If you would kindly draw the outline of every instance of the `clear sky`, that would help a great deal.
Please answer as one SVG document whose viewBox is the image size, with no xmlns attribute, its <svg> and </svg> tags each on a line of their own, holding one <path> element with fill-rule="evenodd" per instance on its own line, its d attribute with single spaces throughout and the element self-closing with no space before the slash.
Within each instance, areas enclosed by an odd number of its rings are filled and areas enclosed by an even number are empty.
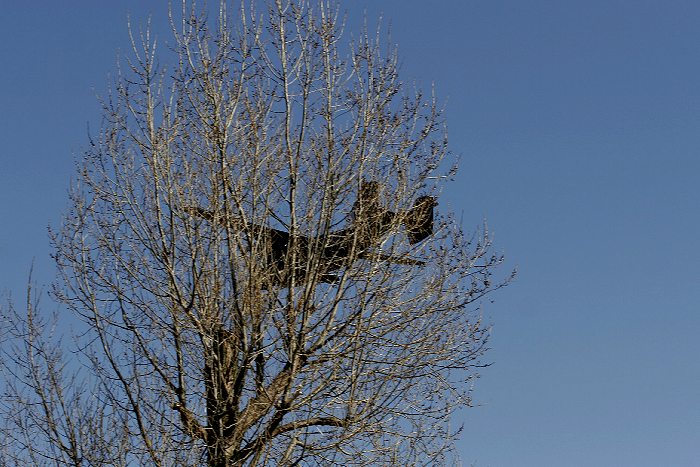
<svg viewBox="0 0 700 467">
<path fill-rule="evenodd" d="M 484 304 L 484 313 L 493 326 L 489 366 L 475 386 L 476 408 L 463 411 L 455 421 L 465 425 L 459 448 L 465 466 L 700 466 L 700 80 L 700 2 L 675 0 L 451 0 L 344 0 L 349 32 L 358 31 L 365 11 L 371 25 L 382 12 L 400 50 L 403 79 L 427 88 L 433 83 L 446 108 L 452 150 L 463 157 L 458 181 L 448 186 L 440 205 L 462 214 L 465 229 L 472 230 L 486 218 L 498 248 L 520 272 L 516 282 Z M 74 161 L 87 142 L 87 125 L 99 126 L 99 108 L 94 94 L 104 92 L 109 74 L 115 70 L 117 51 L 128 52 L 127 13 L 140 25 L 151 12 L 156 30 L 165 31 L 166 2 L 99 2 L 85 1 L 3 2 L 0 35 L 0 287 L 20 299 L 32 259 L 39 282 L 49 283 L 53 272 L 46 226 L 60 222 Z"/>
</svg>

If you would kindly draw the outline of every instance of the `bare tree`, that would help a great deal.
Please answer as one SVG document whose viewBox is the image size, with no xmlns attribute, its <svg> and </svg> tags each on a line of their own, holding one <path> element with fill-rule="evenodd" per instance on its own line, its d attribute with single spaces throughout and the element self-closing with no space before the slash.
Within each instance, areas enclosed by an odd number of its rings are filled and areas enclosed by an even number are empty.
<svg viewBox="0 0 700 467">
<path fill-rule="evenodd" d="M 171 15 L 174 41 L 169 48 L 158 47 L 148 32 L 133 37 L 134 52 L 103 102 L 104 126 L 91 140 L 71 195 L 71 209 L 53 240 L 60 275 L 55 296 L 86 323 L 78 354 L 84 356 L 81 380 L 66 379 L 61 354 L 32 337 L 40 334 L 30 312 L 25 335 L 28 346 L 13 353 L 16 366 L 36 372 L 25 386 L 34 389 L 24 406 L 35 426 L 22 426 L 22 416 L 16 420 L 17 433 L 36 434 L 37 443 L 23 442 L 21 454 L 46 463 L 134 465 L 416 465 L 448 462 L 456 432 L 449 423 L 453 409 L 470 404 L 470 385 L 485 351 L 488 334 L 477 309 L 483 296 L 506 283 L 490 277 L 502 258 L 490 253 L 491 242 L 485 230 L 466 237 L 451 215 L 434 210 L 442 181 L 454 173 L 441 112 L 434 99 L 408 88 L 398 78 L 396 51 L 365 32 L 354 41 L 342 41 L 343 25 L 336 8 L 325 2 L 275 0 L 262 13 L 245 4 L 231 13 L 223 2 L 213 26 L 196 8 L 183 3 L 181 12 Z"/>
<path fill-rule="evenodd" d="M 114 408 L 102 403 L 97 386 L 101 381 L 90 378 L 76 366 L 70 364 L 71 358 L 64 355 L 65 344 L 55 333 L 58 315 L 42 316 L 37 310 L 38 300 L 30 285 L 27 291 L 26 312 L 19 312 L 10 302 L 4 307 L 3 328 L 9 336 L 3 340 L 0 361 L 3 376 L 0 409 L 2 420 L 0 432 L 0 465 L 125 465 L 126 454 L 120 451 L 126 447 L 126 431 L 112 412 Z"/>
</svg>

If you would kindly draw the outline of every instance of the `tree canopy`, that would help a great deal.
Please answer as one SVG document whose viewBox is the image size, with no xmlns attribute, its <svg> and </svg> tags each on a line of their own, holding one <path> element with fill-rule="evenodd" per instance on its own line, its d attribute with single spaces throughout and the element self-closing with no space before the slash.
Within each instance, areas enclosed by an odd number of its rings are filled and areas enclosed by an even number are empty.
<svg viewBox="0 0 700 467">
<path fill-rule="evenodd" d="M 339 9 L 325 1 L 277 0 L 257 11 L 255 2 L 232 9 L 223 2 L 215 19 L 187 3 L 171 14 L 173 39 L 167 48 L 146 32 L 132 35 L 134 48 L 103 101 L 103 126 L 90 140 L 71 191 L 71 208 L 52 237 L 60 276 L 53 290 L 56 298 L 85 323 L 78 347 L 83 370 L 74 372 L 44 333 L 46 329 L 28 300 L 29 317 L 14 332 L 28 344 L 13 351 L 7 368 L 21 368 L 5 403 L 24 415 L 9 418 L 3 435 L 19 448 L 4 452 L 6 460 L 81 465 L 378 465 L 415 465 L 447 461 L 457 430 L 449 424 L 453 410 L 470 404 L 470 383 L 486 349 L 488 330 L 477 309 L 483 296 L 508 282 L 491 278 L 502 257 L 493 254 L 485 228 L 467 236 L 451 214 L 438 205 L 442 184 L 456 172 L 438 102 L 399 80 L 396 50 L 368 31 L 346 41 Z"/>
</svg>

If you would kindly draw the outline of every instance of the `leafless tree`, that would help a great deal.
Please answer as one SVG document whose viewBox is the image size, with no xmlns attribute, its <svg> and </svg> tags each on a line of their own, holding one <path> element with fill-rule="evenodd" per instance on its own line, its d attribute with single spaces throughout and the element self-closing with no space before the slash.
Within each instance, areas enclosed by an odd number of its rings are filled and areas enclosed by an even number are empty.
<svg viewBox="0 0 700 467">
<path fill-rule="evenodd" d="M 134 51 L 103 101 L 103 126 L 92 138 L 71 193 L 71 209 L 53 237 L 60 277 L 54 295 L 85 324 L 77 348 L 82 367 L 69 362 L 41 336 L 30 301 L 22 333 L 26 346 L 11 353 L 30 396 L 9 398 L 25 412 L 14 420 L 21 455 L 38 463 L 85 465 L 417 465 L 449 462 L 457 430 L 449 425 L 453 409 L 470 404 L 470 387 L 486 348 L 488 329 L 477 310 L 484 295 L 508 282 L 491 277 L 501 258 L 490 252 L 491 242 L 484 228 L 466 237 L 450 214 L 435 208 L 442 182 L 455 173 L 440 109 L 434 100 L 399 81 L 396 51 L 372 33 L 343 42 L 343 23 L 336 7 L 324 1 L 275 0 L 258 11 L 245 2 L 231 12 L 224 3 L 213 22 L 188 3 L 171 16 L 174 41 L 167 47 L 158 46 L 148 31 L 133 36 Z"/>
<path fill-rule="evenodd" d="M 38 300 L 29 285 L 25 310 L 21 312 L 8 302 L 2 309 L 3 329 L 6 333 L 0 356 L 0 367 L 2 371 L 2 397 L 0 401 L 1 422 L 0 427 L 0 466 L 18 465 L 124 465 L 126 441 L 127 432 L 110 407 L 100 400 L 98 388 L 100 381 L 89 377 L 76 366 L 70 364 L 71 358 L 66 356 L 64 342 L 55 335 L 58 315 L 45 316 L 37 311 Z"/>
</svg>

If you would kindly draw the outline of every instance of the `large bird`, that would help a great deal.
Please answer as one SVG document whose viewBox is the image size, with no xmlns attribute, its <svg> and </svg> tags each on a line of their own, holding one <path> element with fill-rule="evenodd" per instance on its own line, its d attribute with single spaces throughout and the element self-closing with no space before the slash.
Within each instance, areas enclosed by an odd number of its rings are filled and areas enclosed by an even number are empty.
<svg viewBox="0 0 700 467">
<path fill-rule="evenodd" d="M 385 255 L 372 250 L 392 231 L 398 221 L 404 225 L 410 245 L 421 242 L 433 233 L 433 222 L 434 208 L 437 204 L 435 197 L 425 196 L 418 197 L 411 209 L 398 214 L 387 209 L 381 205 L 379 197 L 380 187 L 377 182 L 366 182 L 361 185 L 357 200 L 353 207 L 351 225 L 347 228 L 316 236 L 296 234 L 292 237 L 289 232 L 257 224 L 250 225 L 246 232 L 247 240 L 250 246 L 260 252 L 266 269 L 270 272 L 267 283 L 263 288 L 273 285 L 281 285 L 286 283 L 290 269 L 294 273 L 296 284 L 301 284 L 313 278 L 319 282 L 332 283 L 339 281 L 339 277 L 335 272 L 349 265 L 349 258 L 363 258 L 372 260 L 387 261 L 399 264 L 420 265 L 425 263 L 415 259 Z M 215 221 L 214 212 L 197 207 L 185 209 L 190 213 L 210 221 Z M 294 260 L 294 268 L 287 268 L 287 262 Z"/>
</svg>

